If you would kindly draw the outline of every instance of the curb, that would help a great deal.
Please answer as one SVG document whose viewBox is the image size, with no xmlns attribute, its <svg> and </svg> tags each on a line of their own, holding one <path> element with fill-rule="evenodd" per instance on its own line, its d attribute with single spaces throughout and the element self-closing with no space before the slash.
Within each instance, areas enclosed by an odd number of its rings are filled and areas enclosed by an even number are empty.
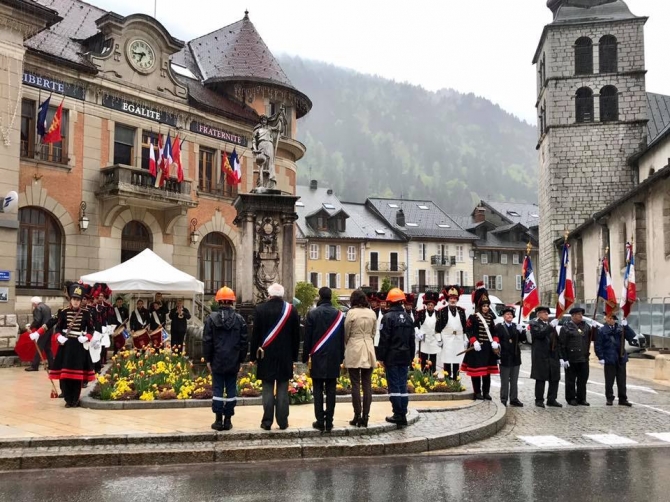
<svg viewBox="0 0 670 502">
<path fill-rule="evenodd" d="M 363 456 L 396 455 L 442 450 L 463 445 L 492 436 L 504 427 L 506 420 L 506 408 L 493 401 L 490 406 L 495 406 L 495 413 L 483 422 L 444 434 L 438 431 L 434 434 L 413 436 L 414 426 L 399 430 L 382 424 L 377 432 L 362 434 L 359 443 L 347 442 L 345 438 L 353 435 L 350 428 L 341 429 L 341 434 L 326 435 L 307 429 L 243 433 L 239 436 L 226 438 L 227 433 L 169 434 L 152 436 L 132 435 L 115 437 L 123 443 L 108 443 L 115 438 L 103 436 L 94 437 L 11 440 L 0 442 L 0 470 L 12 470 L 129 465 L 153 465 L 274 460 Z M 410 421 L 415 427 L 422 422 L 421 413 L 411 409 Z M 465 406 L 461 410 L 487 404 L 479 402 Z M 432 412 L 433 416 L 441 412 Z"/>
</svg>

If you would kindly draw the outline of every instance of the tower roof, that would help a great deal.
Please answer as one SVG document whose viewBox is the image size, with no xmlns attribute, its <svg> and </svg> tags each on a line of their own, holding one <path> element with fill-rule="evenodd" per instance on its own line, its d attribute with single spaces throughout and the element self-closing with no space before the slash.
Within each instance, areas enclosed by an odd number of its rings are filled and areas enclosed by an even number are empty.
<svg viewBox="0 0 670 502">
<path fill-rule="evenodd" d="M 631 11 L 623 0 L 548 0 L 547 5 L 552 11 L 554 15 L 554 19 L 553 24 L 567 24 L 604 21 L 613 21 L 638 18 Z"/>
</svg>

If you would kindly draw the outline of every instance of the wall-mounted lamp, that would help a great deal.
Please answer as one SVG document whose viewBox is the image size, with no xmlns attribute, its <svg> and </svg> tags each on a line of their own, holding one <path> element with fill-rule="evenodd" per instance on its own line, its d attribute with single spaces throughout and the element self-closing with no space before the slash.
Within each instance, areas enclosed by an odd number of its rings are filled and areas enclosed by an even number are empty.
<svg viewBox="0 0 670 502">
<path fill-rule="evenodd" d="M 43 175 L 35 173 L 33 175 L 34 182 L 35 184 L 42 179 Z"/>
<path fill-rule="evenodd" d="M 81 233 L 85 232 L 88 228 L 89 224 L 89 220 L 85 212 L 87 206 L 85 202 L 83 200 L 80 205 L 80 211 L 79 226 Z"/>
<path fill-rule="evenodd" d="M 196 218 L 193 218 L 190 223 L 191 223 L 192 230 L 190 235 L 190 239 L 192 244 L 197 244 L 199 240 L 199 234 L 196 232 L 197 220 Z"/>
</svg>

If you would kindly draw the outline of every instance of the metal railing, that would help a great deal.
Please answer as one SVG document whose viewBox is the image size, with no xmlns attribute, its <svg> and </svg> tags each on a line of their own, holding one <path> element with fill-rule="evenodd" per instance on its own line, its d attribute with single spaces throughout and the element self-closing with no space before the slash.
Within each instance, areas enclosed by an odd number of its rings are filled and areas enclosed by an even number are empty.
<svg viewBox="0 0 670 502">
<path fill-rule="evenodd" d="M 456 256 L 451 256 L 433 255 L 430 260 L 432 266 L 441 267 L 447 267 L 456 265 Z"/>
<path fill-rule="evenodd" d="M 186 181 L 179 182 L 174 178 L 167 179 L 161 187 L 155 187 L 155 178 L 146 170 L 135 167 L 120 165 L 116 165 L 105 168 L 101 170 L 101 193 L 119 191 L 123 191 L 145 196 L 162 198 L 167 203 L 184 203 L 196 205 L 191 199 L 191 181 Z"/>
<path fill-rule="evenodd" d="M 407 270 L 407 266 L 405 262 L 366 262 L 366 271 L 371 272 L 385 272 L 402 273 Z"/>
</svg>

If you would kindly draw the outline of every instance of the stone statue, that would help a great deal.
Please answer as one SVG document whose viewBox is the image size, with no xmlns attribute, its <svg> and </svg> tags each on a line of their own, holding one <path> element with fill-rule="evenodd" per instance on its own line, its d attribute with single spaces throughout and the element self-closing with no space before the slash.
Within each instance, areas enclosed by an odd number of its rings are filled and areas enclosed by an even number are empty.
<svg viewBox="0 0 670 502">
<path fill-rule="evenodd" d="M 262 192 L 266 190 L 272 190 L 276 188 L 275 158 L 279 139 L 285 133 L 287 126 L 287 120 L 284 106 L 282 105 L 279 111 L 270 117 L 262 115 L 260 123 L 254 128 L 252 143 L 252 151 L 255 156 L 255 162 L 258 167 L 258 174 L 257 186 L 254 192 Z"/>
</svg>

